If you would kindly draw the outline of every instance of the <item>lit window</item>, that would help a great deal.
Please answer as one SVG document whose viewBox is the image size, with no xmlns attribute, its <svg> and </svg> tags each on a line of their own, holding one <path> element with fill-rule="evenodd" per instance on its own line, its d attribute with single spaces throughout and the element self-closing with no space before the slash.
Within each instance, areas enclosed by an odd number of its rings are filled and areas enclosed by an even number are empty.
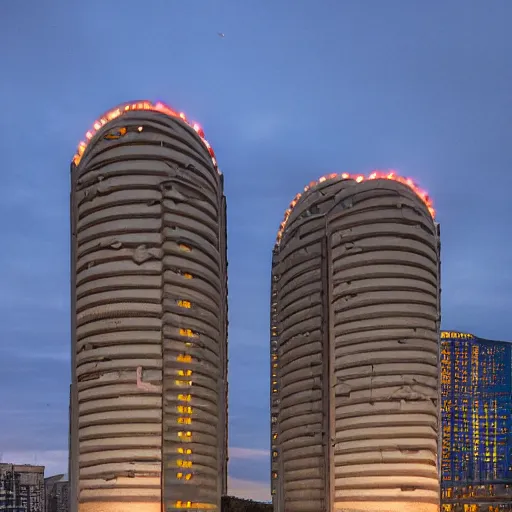
<svg viewBox="0 0 512 512">
<path fill-rule="evenodd" d="M 181 401 L 190 402 L 191 400 L 191 395 L 189 394 L 178 394 L 178 400 Z"/>
<path fill-rule="evenodd" d="M 182 362 L 192 362 L 192 357 L 189 355 L 185 354 L 181 354 L 177 356 L 177 361 Z"/>
<path fill-rule="evenodd" d="M 127 132 L 127 128 L 125 127 L 121 127 L 120 129 L 114 130 L 109 131 L 104 137 L 104 139 L 109 140 L 116 140 L 120 138 L 126 134 Z"/>
<path fill-rule="evenodd" d="M 180 459 L 179 458 L 176 462 L 179 467 L 188 468 L 192 467 L 192 463 L 191 461 L 187 461 Z"/>
<path fill-rule="evenodd" d="M 186 300 L 181 300 L 181 299 L 176 301 L 178 306 L 183 308 L 190 309 L 191 307 L 191 302 Z"/>
<path fill-rule="evenodd" d="M 178 245 L 180 250 L 184 252 L 191 252 L 191 248 L 188 245 L 181 243 Z"/>
<path fill-rule="evenodd" d="M 183 273 L 183 276 L 187 279 L 191 279 L 193 278 L 192 274 L 188 273 Z"/>
<path fill-rule="evenodd" d="M 177 501 L 174 508 L 187 509 L 193 508 L 194 509 L 215 509 L 217 508 L 214 504 L 199 503 L 187 501 L 188 502 L 178 501 Z M 191 477 L 187 474 L 184 478 L 188 480 L 187 476 Z"/>
<path fill-rule="evenodd" d="M 190 425 L 192 423 L 192 419 L 190 418 L 188 418 L 178 417 L 177 423 L 180 424 L 185 424 Z"/>
<path fill-rule="evenodd" d="M 192 374 L 192 370 L 179 370 L 178 373 L 178 375 L 183 376 L 191 376 Z"/>
<path fill-rule="evenodd" d="M 175 380 L 175 384 L 178 386 L 190 386 L 192 385 L 192 381 L 182 380 Z"/>
<path fill-rule="evenodd" d="M 192 338 L 196 338 L 197 336 L 196 332 L 195 334 L 191 329 L 186 329 L 180 328 L 179 330 L 179 334 L 182 336 L 184 336 Z"/>
</svg>

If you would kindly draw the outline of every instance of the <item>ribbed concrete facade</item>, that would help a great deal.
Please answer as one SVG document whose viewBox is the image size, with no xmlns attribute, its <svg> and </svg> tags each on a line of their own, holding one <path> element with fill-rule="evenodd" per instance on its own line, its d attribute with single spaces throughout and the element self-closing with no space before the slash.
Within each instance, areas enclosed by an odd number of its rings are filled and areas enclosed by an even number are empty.
<svg viewBox="0 0 512 512">
<path fill-rule="evenodd" d="M 227 306 L 226 209 L 222 179 L 202 138 L 184 120 L 150 108 L 145 103 L 121 108 L 121 115 L 107 117 L 108 122 L 96 123 L 96 131 L 77 163 L 71 168 L 72 266 L 72 365 L 70 458 L 71 510 L 82 512 L 155 512 L 191 509 L 220 510 L 221 494 L 226 493 L 227 465 Z"/>
<path fill-rule="evenodd" d="M 273 254 L 271 324 L 272 479 L 275 512 L 324 512 L 342 511 L 431 512 L 439 510 L 438 441 L 438 379 L 440 303 L 439 272 L 439 230 L 424 202 L 410 186 L 390 179 L 355 180 L 332 177 L 312 186 L 297 200 L 283 228 Z"/>
</svg>

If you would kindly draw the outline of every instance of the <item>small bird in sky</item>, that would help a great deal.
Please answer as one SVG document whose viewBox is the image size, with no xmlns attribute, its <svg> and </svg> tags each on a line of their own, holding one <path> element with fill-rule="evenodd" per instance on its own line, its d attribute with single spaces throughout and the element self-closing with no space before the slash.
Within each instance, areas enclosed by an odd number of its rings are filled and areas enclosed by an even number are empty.
<svg viewBox="0 0 512 512">
<path fill-rule="evenodd" d="M 217 33 L 219 37 L 224 38 L 225 36 L 225 34 L 220 32 Z"/>
</svg>

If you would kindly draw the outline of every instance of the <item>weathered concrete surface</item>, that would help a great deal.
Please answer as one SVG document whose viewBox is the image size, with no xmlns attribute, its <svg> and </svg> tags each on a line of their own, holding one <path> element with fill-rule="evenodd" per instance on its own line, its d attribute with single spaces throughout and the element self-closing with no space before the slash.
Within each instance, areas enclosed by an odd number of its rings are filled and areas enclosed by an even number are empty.
<svg viewBox="0 0 512 512">
<path fill-rule="evenodd" d="M 274 503 L 278 512 L 312 512 L 342 510 L 391 512 L 439 510 L 439 484 L 437 468 L 438 424 L 439 249 L 437 228 L 422 200 L 409 187 L 393 181 L 377 179 L 360 183 L 336 178 L 315 186 L 302 196 L 289 217 L 280 245 L 274 250 L 273 271 L 275 312 L 272 318 L 272 328 L 277 334 L 275 349 L 279 363 L 277 375 L 279 407 L 274 411 L 279 461 L 273 461 L 273 467 L 279 468 Z"/>
<path fill-rule="evenodd" d="M 430 512 L 433 510 L 439 510 L 439 507 L 435 507 L 431 504 L 425 503 L 412 503 L 408 501 L 404 503 L 394 503 L 386 505 L 389 508 L 377 508 L 382 505 L 374 502 L 363 503 L 358 503 L 358 508 L 336 508 L 334 512 L 373 512 L 377 510 L 380 512 Z"/>
<path fill-rule="evenodd" d="M 72 412 L 70 476 L 80 512 L 155 511 L 181 509 L 186 502 L 220 510 L 220 497 L 226 486 L 227 450 L 227 295 L 225 205 L 222 180 L 197 134 L 181 120 L 157 113 L 140 111 L 127 113 L 101 128 L 89 145 L 78 167 L 72 169 L 72 207 L 73 326 L 74 408 Z M 128 133 L 117 140 L 104 140 L 106 134 L 128 126 Z"/>
</svg>

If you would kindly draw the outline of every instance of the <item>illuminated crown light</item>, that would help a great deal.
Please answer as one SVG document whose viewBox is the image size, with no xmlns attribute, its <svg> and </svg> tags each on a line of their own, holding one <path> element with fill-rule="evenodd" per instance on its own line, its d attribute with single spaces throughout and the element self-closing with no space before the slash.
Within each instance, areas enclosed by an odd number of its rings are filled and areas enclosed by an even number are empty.
<svg viewBox="0 0 512 512">
<path fill-rule="evenodd" d="M 214 166 L 220 174 L 217 165 L 215 154 L 213 149 L 206 139 L 203 131 L 199 124 L 187 120 L 186 116 L 183 112 L 179 113 L 173 110 L 168 106 L 161 102 L 154 103 L 147 101 L 140 101 L 136 102 L 132 102 L 120 105 L 109 111 L 94 122 L 93 126 L 85 135 L 85 140 L 80 142 L 78 146 L 77 151 L 73 158 L 74 165 L 78 165 L 90 141 L 94 136 L 103 126 L 127 112 L 143 110 L 164 113 L 171 117 L 180 118 L 190 126 L 198 134 L 210 155 Z"/>
<path fill-rule="evenodd" d="M 277 234 L 276 243 L 279 244 L 291 213 L 303 194 L 312 188 L 325 181 L 341 177 L 343 179 L 352 179 L 358 183 L 369 180 L 380 179 L 387 179 L 401 183 L 409 187 L 420 197 L 427 207 L 429 212 L 434 219 L 435 217 L 435 212 L 432 201 L 426 192 L 422 190 L 409 178 L 405 178 L 398 175 L 393 171 L 383 172 L 385 171 L 374 171 L 369 176 L 359 175 L 353 175 L 346 173 L 333 173 L 321 177 L 316 181 L 311 182 L 304 188 L 304 192 L 297 194 L 291 202 L 288 208 L 285 212 L 283 220 L 281 223 Z"/>
</svg>

